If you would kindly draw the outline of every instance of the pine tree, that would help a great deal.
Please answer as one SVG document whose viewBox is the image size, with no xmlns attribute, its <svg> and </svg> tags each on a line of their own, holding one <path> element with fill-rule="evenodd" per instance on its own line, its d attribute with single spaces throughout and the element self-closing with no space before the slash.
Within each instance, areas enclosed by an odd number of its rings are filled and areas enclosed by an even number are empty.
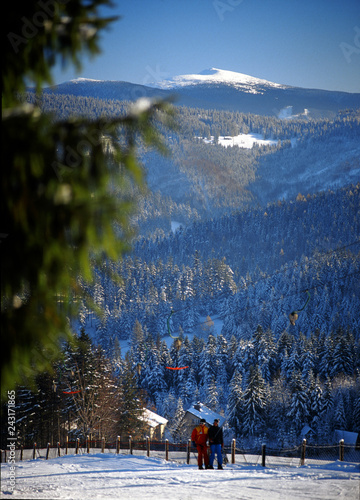
<svg viewBox="0 0 360 500">
<path fill-rule="evenodd" d="M 236 436 L 240 435 L 242 429 L 243 411 L 243 400 L 242 377 L 241 375 L 236 369 L 230 382 L 229 392 L 229 396 L 227 408 L 228 421 L 229 425 L 235 432 Z"/>
<path fill-rule="evenodd" d="M 184 419 L 185 412 L 183 408 L 183 403 L 180 397 L 178 400 L 175 414 L 169 426 L 168 426 L 172 436 L 173 440 L 177 443 L 181 443 L 187 441 L 188 435 L 187 430 L 184 426 L 183 417 Z"/>
<path fill-rule="evenodd" d="M 349 332 L 345 333 L 341 328 L 336 331 L 334 339 L 334 347 L 333 349 L 330 367 L 330 375 L 333 379 L 337 374 L 351 375 L 355 372 L 354 361 L 354 357 L 355 345 L 353 336 Z"/>
<path fill-rule="evenodd" d="M 143 436 L 145 431 L 145 423 L 142 418 L 145 405 L 144 397 L 137 385 L 135 373 L 134 372 L 129 358 L 127 358 L 125 368 L 120 380 L 120 394 L 119 415 L 116 427 L 119 436 L 128 436 L 130 435 L 134 438 L 138 438 Z"/>
<path fill-rule="evenodd" d="M 342 391 L 338 390 L 336 395 L 335 400 L 333 416 L 332 420 L 334 428 L 337 429 L 343 430 L 347 428 L 346 423 L 346 417 L 345 412 L 344 401 Z"/>
<path fill-rule="evenodd" d="M 193 369 L 190 368 L 186 370 L 187 376 L 186 380 L 182 384 L 180 394 L 182 399 L 186 405 L 186 407 L 190 407 L 193 402 L 197 401 L 196 395 L 197 389 L 197 385 Z"/>
<path fill-rule="evenodd" d="M 204 383 L 206 395 L 205 404 L 207 406 L 212 410 L 214 411 L 218 411 L 219 401 L 218 385 L 214 378 L 206 385 L 206 387 Z"/>
<path fill-rule="evenodd" d="M 69 348 L 67 354 L 61 384 L 64 393 L 69 399 L 70 406 L 68 406 L 74 418 L 74 422 L 82 436 L 90 435 L 97 435 L 99 439 L 104 436 L 113 438 L 116 434 L 114 423 L 118 417 L 119 399 L 118 383 L 113 373 L 113 366 L 105 356 L 102 350 L 93 346 L 88 336 L 83 331 L 74 350 Z"/>
<path fill-rule="evenodd" d="M 1 287 L 4 306 L 1 311 L 1 329 L 7 333 L 3 340 L 1 364 L 2 370 L 3 397 L 7 391 L 28 378 L 35 378 L 37 373 L 51 369 L 51 363 L 60 353 L 62 340 L 73 335 L 67 318 L 77 316 L 79 301 L 72 300 L 80 291 L 77 281 L 79 275 L 88 283 L 92 281 L 94 261 L 101 262 L 106 258 L 117 260 L 129 246 L 132 231 L 129 222 L 131 207 L 135 206 L 137 188 L 144 185 L 143 171 L 137 160 L 135 144 L 152 144 L 164 151 L 164 144 L 150 122 L 162 104 L 154 104 L 142 113 L 108 118 L 88 119 L 80 117 L 62 121 L 53 119 L 52 115 L 25 101 L 24 94 L 27 86 L 34 85 L 39 95 L 44 86 L 52 83 L 52 70 L 60 59 L 63 64 L 71 63 L 80 69 L 82 53 L 86 52 L 93 55 L 98 53 L 101 34 L 116 18 L 105 18 L 102 14 L 103 5 L 112 6 L 109 0 L 57 2 L 52 16 L 36 0 L 30 0 L 20 5 L 9 4 L 5 18 L 3 55 L 2 78 L 3 127 L 2 156 L 3 171 L 0 197 L 4 239 L 2 246 L 1 271 Z M 22 37 L 24 21 L 39 18 L 36 28 L 36 36 Z M 166 114 L 156 115 L 163 122 Z M 119 141 L 119 129 L 123 137 Z"/>
<path fill-rule="evenodd" d="M 266 395 L 264 378 L 263 380 L 258 366 L 251 366 L 247 386 L 244 393 L 243 400 L 244 418 L 242 431 L 243 435 L 252 436 L 261 434 L 264 429 L 265 422 L 264 418 L 266 403 L 265 395 Z"/>
<path fill-rule="evenodd" d="M 308 376 L 308 380 L 309 416 L 309 426 L 315 431 L 318 427 L 323 404 L 322 403 L 323 391 L 321 386 L 319 377 L 315 378 L 312 371 L 310 371 Z"/>
<path fill-rule="evenodd" d="M 298 434 L 302 427 L 306 423 L 309 415 L 309 411 L 308 404 L 309 404 L 308 397 L 306 391 L 306 387 L 302 379 L 300 371 L 294 371 L 291 376 L 290 380 L 290 384 L 291 396 L 290 406 L 287 413 L 289 420 Z"/>
</svg>

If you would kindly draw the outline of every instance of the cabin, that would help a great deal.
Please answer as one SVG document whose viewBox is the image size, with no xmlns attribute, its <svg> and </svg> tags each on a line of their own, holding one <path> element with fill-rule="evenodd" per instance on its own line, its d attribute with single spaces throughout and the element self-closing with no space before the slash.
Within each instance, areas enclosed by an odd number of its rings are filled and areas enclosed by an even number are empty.
<svg viewBox="0 0 360 500">
<path fill-rule="evenodd" d="M 166 426 L 168 420 L 153 412 L 145 408 L 143 410 L 143 415 L 142 419 L 145 421 L 147 428 L 147 434 L 151 440 L 160 441 L 164 441 L 164 434 Z"/>
<path fill-rule="evenodd" d="M 301 431 L 300 434 L 302 440 L 305 439 L 309 442 L 312 442 L 315 436 L 315 434 L 314 430 L 307 425 L 304 425 L 304 426 Z"/>
<path fill-rule="evenodd" d="M 357 449 L 358 443 L 357 445 L 358 440 L 360 445 L 360 433 L 355 432 L 351 432 L 343 430 L 338 429 L 334 431 L 334 437 L 333 439 L 336 444 L 339 443 L 340 440 L 344 440 L 344 444 L 346 445 L 353 446 Z"/>
<path fill-rule="evenodd" d="M 190 437 L 193 428 L 199 425 L 201 419 L 205 419 L 207 426 L 211 426 L 216 418 L 219 420 L 219 426 L 223 425 L 225 421 L 225 417 L 224 417 L 208 408 L 202 403 L 198 402 L 190 407 L 185 413 L 183 420 L 183 427 L 186 431 L 189 437 Z"/>
</svg>

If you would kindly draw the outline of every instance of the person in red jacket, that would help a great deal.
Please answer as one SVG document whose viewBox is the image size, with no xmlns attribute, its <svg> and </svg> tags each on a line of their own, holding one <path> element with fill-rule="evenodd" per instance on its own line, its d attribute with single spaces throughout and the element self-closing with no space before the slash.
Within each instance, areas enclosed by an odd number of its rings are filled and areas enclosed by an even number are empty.
<svg viewBox="0 0 360 500">
<path fill-rule="evenodd" d="M 208 429 L 205 424 L 207 423 L 205 419 L 200 419 L 200 425 L 194 428 L 191 435 L 191 439 L 192 443 L 196 446 L 198 453 L 198 466 L 200 470 L 203 469 L 203 462 L 204 462 L 206 470 L 209 466 L 209 461 L 207 441 L 208 441 Z"/>
</svg>

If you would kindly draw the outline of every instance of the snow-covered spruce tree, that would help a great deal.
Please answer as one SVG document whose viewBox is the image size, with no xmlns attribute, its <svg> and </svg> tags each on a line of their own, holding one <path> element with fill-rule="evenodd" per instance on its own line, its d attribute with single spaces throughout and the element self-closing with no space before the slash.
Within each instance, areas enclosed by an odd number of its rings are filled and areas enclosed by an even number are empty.
<svg viewBox="0 0 360 500">
<path fill-rule="evenodd" d="M 309 401 L 306 389 L 306 386 L 302 378 L 300 371 L 296 370 L 292 373 L 289 383 L 291 393 L 290 406 L 287 411 L 287 415 L 289 423 L 294 429 L 297 435 L 301 429 L 304 424 L 307 423 L 309 415 Z"/>
<path fill-rule="evenodd" d="M 251 365 L 246 388 L 244 392 L 243 401 L 243 418 L 242 433 L 244 437 L 253 437 L 262 434 L 264 430 L 265 422 L 266 397 L 265 382 L 261 375 L 260 368 L 256 365 L 255 367 Z"/>
<path fill-rule="evenodd" d="M 143 391 L 138 387 L 136 375 L 134 371 L 133 365 L 128 357 L 125 358 L 125 367 L 119 382 L 120 390 L 120 397 L 118 418 L 116 424 L 117 434 L 126 438 L 131 435 L 134 439 L 143 437 L 146 429 L 145 423 L 142 418 L 143 410 L 146 405 L 146 403 Z"/>
<path fill-rule="evenodd" d="M 181 389 L 180 394 L 184 402 L 185 408 L 189 407 L 194 401 L 198 401 L 195 395 L 197 391 L 197 385 L 193 368 L 186 369 L 186 379 L 183 383 Z"/>
<path fill-rule="evenodd" d="M 314 430 L 318 429 L 321 414 L 323 406 L 323 400 L 322 402 L 323 395 L 323 391 L 320 380 L 319 375 L 315 378 L 312 371 L 310 369 L 307 383 L 308 387 L 308 391 L 309 403 L 308 407 L 309 409 L 309 423 L 310 427 Z"/>
<path fill-rule="evenodd" d="M 275 371 L 276 366 L 275 359 L 275 345 L 273 339 L 272 333 L 270 330 L 264 331 L 261 325 L 258 325 L 257 329 L 254 333 L 252 338 L 252 342 L 254 347 L 255 355 L 258 363 L 260 367 L 263 378 L 269 383 Z"/>
<path fill-rule="evenodd" d="M 68 412 L 72 417 L 69 427 L 77 426 L 78 436 L 85 438 L 88 434 L 100 440 L 103 436 L 107 439 L 114 439 L 117 434 L 116 424 L 120 403 L 119 397 L 120 393 L 118 382 L 114 374 L 113 365 L 105 356 L 103 350 L 92 345 L 88 336 L 82 332 L 75 346 L 68 346 L 65 359 L 60 378 L 60 385 L 68 406 Z"/>
<path fill-rule="evenodd" d="M 243 397 L 242 380 L 242 376 L 236 369 L 230 382 L 228 404 L 226 409 L 226 413 L 228 416 L 228 421 L 229 425 L 234 431 L 236 436 L 239 436 L 242 430 L 243 414 Z"/>
<path fill-rule="evenodd" d="M 360 433 L 360 391 L 358 391 L 356 396 L 355 397 L 354 405 L 353 409 L 352 422 L 353 426 L 352 428 L 353 432 L 357 432 Z"/>
<path fill-rule="evenodd" d="M 287 444 L 289 423 L 286 416 L 286 412 L 289 405 L 290 397 L 290 393 L 288 385 L 284 377 L 280 375 L 273 381 L 270 387 L 270 396 L 267 402 L 267 428 L 268 434 L 277 447 L 284 448 Z"/>
<path fill-rule="evenodd" d="M 202 381 L 205 385 L 210 383 L 216 376 L 217 372 L 216 342 L 216 338 L 212 335 L 209 335 L 203 351 L 200 357 L 200 377 Z"/>
<path fill-rule="evenodd" d="M 333 415 L 332 418 L 333 426 L 335 429 L 339 429 L 342 430 L 347 429 L 347 421 L 345 412 L 343 391 L 339 390 L 337 391 L 336 391 Z"/>
<path fill-rule="evenodd" d="M 217 383 L 214 378 L 210 381 L 210 382 L 205 385 L 204 386 L 206 397 L 205 401 L 205 405 L 209 407 L 212 411 L 218 412 L 219 410 L 219 396 Z"/>
<path fill-rule="evenodd" d="M 150 369 L 147 373 L 146 380 L 144 383 L 149 397 L 155 404 L 156 401 L 156 395 L 159 393 L 163 393 L 167 387 L 166 388 L 165 375 L 165 367 L 157 360 L 150 364 Z"/>
<path fill-rule="evenodd" d="M 183 420 L 185 413 L 183 406 L 182 399 L 178 398 L 175 414 L 168 425 L 169 432 L 170 431 L 173 442 L 178 443 L 182 443 L 187 441 L 188 437 L 188 429 L 184 425 L 184 420 Z"/>
<path fill-rule="evenodd" d="M 329 443 L 333 431 L 332 424 L 332 419 L 334 404 L 333 390 L 331 381 L 329 377 L 328 377 L 325 382 L 323 387 L 323 391 L 321 403 L 321 409 L 318 421 L 317 430 L 316 428 L 318 438 L 320 443 Z"/>
<path fill-rule="evenodd" d="M 354 336 L 349 331 L 345 332 L 342 328 L 338 328 L 334 335 L 333 346 L 333 350 L 330 362 L 330 377 L 333 378 L 338 374 L 353 375 L 355 371 L 355 343 Z"/>
</svg>

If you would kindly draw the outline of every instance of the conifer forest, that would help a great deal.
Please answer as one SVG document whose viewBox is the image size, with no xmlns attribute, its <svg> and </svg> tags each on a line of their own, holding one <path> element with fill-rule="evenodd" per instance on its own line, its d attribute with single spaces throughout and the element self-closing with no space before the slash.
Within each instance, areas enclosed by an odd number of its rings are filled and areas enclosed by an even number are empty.
<svg viewBox="0 0 360 500">
<path fill-rule="evenodd" d="M 17 425 L 23 444 L 63 440 L 66 435 L 74 438 L 88 434 L 113 440 L 120 434 L 142 436 L 141 408 L 147 407 L 169 420 L 167 428 L 173 442 L 185 442 L 190 438 L 181 427 L 183 414 L 193 404 L 199 401 L 226 418 L 225 435 L 248 447 L 265 441 L 281 447 L 300 443 L 303 426 L 310 426 L 314 444 L 332 444 L 335 429 L 360 433 L 360 206 L 359 161 L 360 111 L 346 110 L 333 118 L 314 120 L 298 117 L 291 120 L 223 111 L 178 107 L 176 113 L 177 129 L 164 131 L 168 149 L 166 156 L 140 146 L 138 154 L 146 174 L 148 190 L 136 193 L 138 210 L 132 214 L 133 236 L 129 253 L 119 261 L 93 262 L 94 280 L 90 286 L 78 276 L 79 295 L 71 298 L 80 306 L 78 316 L 69 318 L 79 343 L 64 343 L 62 356 L 51 373 L 38 376 L 35 387 L 22 387 Z M 96 118 L 124 114 L 130 103 L 62 95 L 28 93 L 26 99 L 53 113 L 56 121 L 75 114 Z M 257 134 L 277 142 L 269 146 L 225 147 L 217 143 L 217 138 L 241 134 Z M 168 367 L 186 368 L 172 371 Z"/>
</svg>

